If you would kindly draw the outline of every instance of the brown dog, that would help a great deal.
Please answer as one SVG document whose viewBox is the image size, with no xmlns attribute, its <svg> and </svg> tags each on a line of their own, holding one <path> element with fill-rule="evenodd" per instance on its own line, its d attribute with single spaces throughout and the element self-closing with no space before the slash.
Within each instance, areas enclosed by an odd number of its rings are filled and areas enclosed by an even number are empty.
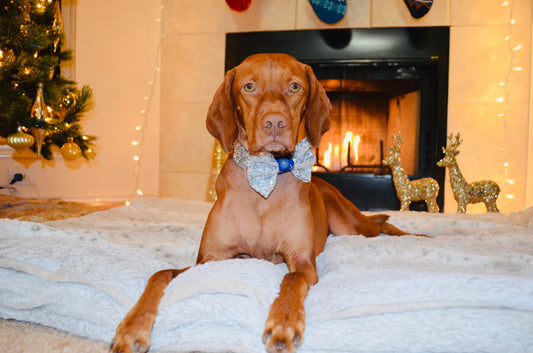
<svg viewBox="0 0 533 353">
<path fill-rule="evenodd" d="M 328 117 L 330 102 L 310 67 L 285 54 L 258 54 L 250 57 L 226 74 L 225 78 L 215 95 L 207 116 L 207 127 L 210 133 L 219 140 L 224 150 L 230 154 L 216 183 L 217 199 L 207 219 L 198 254 L 197 263 L 235 258 L 260 258 L 276 263 L 286 262 L 289 272 L 282 280 L 279 294 L 271 306 L 263 335 L 263 341 L 268 352 L 293 352 L 302 343 L 305 324 L 304 302 L 310 286 L 318 282 L 315 258 L 323 250 L 328 234 L 359 234 L 369 237 L 384 233 L 402 236 L 406 233 L 385 222 L 387 216 L 366 217 L 335 188 L 323 180 L 314 177 L 310 183 L 310 167 L 314 161 L 311 148 L 319 145 L 322 134 L 329 128 Z M 164 290 L 171 280 L 186 269 L 160 271 L 151 277 L 140 299 L 119 325 L 111 348 L 113 352 L 131 352 L 134 345 L 141 353 L 149 349 L 150 335 Z M 292 172 L 276 173 L 267 180 L 252 181 L 252 174 L 261 174 L 268 169 L 262 162 L 274 160 L 272 156 L 286 157 L 285 161 L 302 158 L 305 172 L 297 172 L 298 166 L 294 166 Z M 263 157 L 258 168 L 251 166 L 255 157 Z"/>
</svg>

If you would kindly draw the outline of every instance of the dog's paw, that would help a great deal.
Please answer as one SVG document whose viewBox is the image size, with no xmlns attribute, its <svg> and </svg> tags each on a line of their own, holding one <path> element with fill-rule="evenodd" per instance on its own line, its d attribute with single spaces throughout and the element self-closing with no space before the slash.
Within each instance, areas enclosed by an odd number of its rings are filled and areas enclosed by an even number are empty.
<svg viewBox="0 0 533 353">
<path fill-rule="evenodd" d="M 144 353 L 148 352 L 151 344 L 150 338 L 153 322 L 150 318 L 142 317 L 134 317 L 127 315 L 117 328 L 115 336 L 110 346 L 109 353 Z"/>
<path fill-rule="evenodd" d="M 278 306 L 277 307 L 275 302 L 272 307 L 268 318 L 265 325 L 265 329 L 263 335 L 263 342 L 268 353 L 286 353 L 295 352 L 298 347 L 303 343 L 303 334 L 305 327 L 305 312 L 303 307 L 299 309 L 291 308 L 291 310 Z"/>
</svg>

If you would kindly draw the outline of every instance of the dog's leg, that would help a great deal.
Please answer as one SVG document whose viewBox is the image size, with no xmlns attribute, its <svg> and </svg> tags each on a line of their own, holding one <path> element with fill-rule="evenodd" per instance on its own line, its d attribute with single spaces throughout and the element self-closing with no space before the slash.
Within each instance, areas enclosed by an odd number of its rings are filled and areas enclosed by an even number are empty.
<svg viewBox="0 0 533 353">
<path fill-rule="evenodd" d="M 305 312 L 304 303 L 310 286 L 316 283 L 318 279 L 315 268 L 310 262 L 305 262 L 297 265 L 295 269 L 284 276 L 280 288 L 280 292 L 278 296 L 271 305 L 263 336 L 263 342 L 266 348 L 269 353 L 282 353 L 295 352 L 296 348 L 303 342 L 303 335 L 305 327 Z M 290 270 L 292 266 L 288 263 Z"/>
<path fill-rule="evenodd" d="M 151 343 L 150 337 L 157 313 L 160 301 L 164 294 L 164 290 L 172 280 L 172 279 L 189 268 L 178 270 L 173 269 L 160 271 L 151 276 L 143 293 L 137 302 L 117 327 L 115 336 L 110 347 L 110 352 L 117 353 L 148 352 Z"/>
</svg>

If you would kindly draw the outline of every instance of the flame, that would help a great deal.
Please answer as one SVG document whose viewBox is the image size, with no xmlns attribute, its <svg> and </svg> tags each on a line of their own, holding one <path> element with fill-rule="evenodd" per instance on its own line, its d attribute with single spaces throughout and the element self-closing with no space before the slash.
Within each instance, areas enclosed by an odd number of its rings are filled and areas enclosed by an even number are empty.
<svg viewBox="0 0 533 353">
<path fill-rule="evenodd" d="M 329 169 L 331 165 L 331 161 L 332 145 L 333 144 L 329 143 L 327 151 L 324 153 L 323 164 L 325 167 Z"/>
<path fill-rule="evenodd" d="M 347 131 L 345 135 L 342 146 L 341 159 L 341 165 L 343 166 L 349 164 L 348 157 L 348 152 L 349 146 L 352 142 L 353 134 L 351 131 Z"/>
<path fill-rule="evenodd" d="M 353 139 L 353 147 L 355 158 L 356 165 L 359 159 L 359 154 L 358 152 L 359 144 L 361 140 L 360 135 L 356 135 Z"/>
</svg>

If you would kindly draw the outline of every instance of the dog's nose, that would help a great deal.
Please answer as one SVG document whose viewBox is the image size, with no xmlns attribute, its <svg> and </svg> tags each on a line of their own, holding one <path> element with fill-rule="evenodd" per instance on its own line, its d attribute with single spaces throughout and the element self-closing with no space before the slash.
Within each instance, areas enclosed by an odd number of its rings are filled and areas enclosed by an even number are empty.
<svg viewBox="0 0 533 353">
<path fill-rule="evenodd" d="M 277 134 L 279 133 L 287 127 L 287 122 L 284 116 L 277 114 L 270 114 L 264 118 L 263 123 L 263 129 L 270 134 Z"/>
</svg>

